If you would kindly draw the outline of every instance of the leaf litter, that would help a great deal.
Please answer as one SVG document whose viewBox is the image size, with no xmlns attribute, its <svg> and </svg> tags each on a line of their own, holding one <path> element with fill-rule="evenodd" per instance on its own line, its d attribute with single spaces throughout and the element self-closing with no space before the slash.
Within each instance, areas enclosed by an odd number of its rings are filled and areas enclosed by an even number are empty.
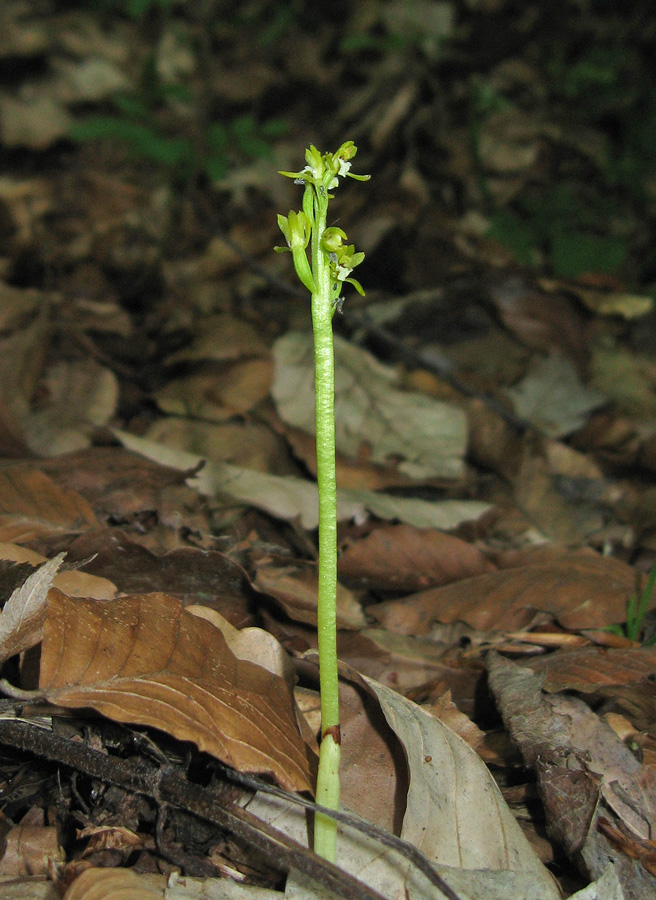
<svg viewBox="0 0 656 900">
<path fill-rule="evenodd" d="M 653 246 L 653 213 L 609 165 L 608 143 L 600 123 L 628 108 L 607 86 L 625 83 L 620 55 L 606 56 L 607 12 L 589 10 L 563 25 L 562 45 L 583 59 L 575 70 L 557 56 L 540 59 L 540 15 L 517 44 L 500 34 L 488 61 L 473 52 L 476 36 L 513 31 L 509 4 L 367 4 L 315 30 L 300 16 L 267 36 L 260 21 L 226 17 L 210 24 L 174 4 L 153 57 L 162 93 L 150 133 L 162 150 L 181 122 L 192 133 L 193 96 L 204 97 L 255 142 L 258 109 L 268 108 L 307 129 L 306 98 L 341 97 L 316 143 L 356 136 L 377 186 L 363 201 L 345 193 L 342 207 L 367 255 L 366 299 L 349 298 L 337 322 L 340 511 L 341 659 L 371 680 L 356 690 L 344 669 L 344 803 L 388 831 L 411 837 L 460 897 L 556 897 L 550 869 L 567 895 L 607 900 L 655 894 L 653 769 L 656 763 L 653 649 L 616 633 L 653 563 L 656 543 L 653 304 L 641 248 Z M 278 840 L 273 869 L 248 845 L 239 849 L 184 800 L 135 793 L 117 772 L 133 760 L 184 773 L 189 794 L 202 788 L 206 810 L 218 788 L 225 808 L 252 795 L 226 779 L 213 758 L 295 790 L 312 786 L 317 714 L 314 620 L 316 507 L 308 300 L 294 296 L 274 256 L 275 212 L 294 201 L 272 174 L 298 156 L 298 135 L 273 138 L 268 159 L 223 159 L 224 175 L 203 197 L 183 172 L 131 157 L 120 141 L 72 146 L 65 135 L 73 119 L 145 84 L 137 60 L 149 56 L 149 38 L 136 22 L 112 12 L 32 10 L 10 0 L 0 12 L 0 139 L 10 162 L 0 183 L 1 467 L 3 708 L 1 717 L 4 833 L 3 895 L 81 898 L 127 890 L 132 897 L 281 896 L 282 880 L 298 865 L 311 869 L 305 813 L 294 818 L 301 849 Z M 387 896 L 438 896 L 406 860 L 344 827 L 345 857 Z M 604 90 L 583 90 L 599 104 L 601 119 L 586 108 L 578 79 L 595 77 L 585 45 L 590 28 L 603 59 Z M 198 28 L 216 42 L 211 76 L 193 57 Z M 311 882 L 289 877 L 287 895 L 319 897 L 326 870 Z M 633 143 L 622 148 L 637 180 L 649 154 L 632 157 L 636 128 L 623 120 Z M 33 740 L 11 745 L 12 726 L 26 723 Z M 654 631 L 652 602 L 638 636 L 649 643 Z M 253 123 L 238 119 L 253 104 Z"/>
</svg>

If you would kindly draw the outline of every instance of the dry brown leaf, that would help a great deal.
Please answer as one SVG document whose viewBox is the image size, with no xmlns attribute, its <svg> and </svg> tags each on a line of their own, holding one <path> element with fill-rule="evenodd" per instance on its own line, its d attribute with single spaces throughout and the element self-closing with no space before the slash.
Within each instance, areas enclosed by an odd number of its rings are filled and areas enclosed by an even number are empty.
<svg viewBox="0 0 656 900">
<path fill-rule="evenodd" d="M 573 554 L 559 562 L 524 566 L 481 575 L 445 586 L 427 590 L 402 599 L 368 607 L 366 611 L 386 628 L 404 634 L 427 634 L 435 622 L 450 622 L 461 620 L 477 630 L 513 631 L 529 625 L 538 614 L 547 614 L 558 620 L 563 627 L 574 629 L 601 628 L 625 620 L 627 600 L 635 589 L 636 573 L 631 567 L 617 560 L 589 554 Z"/>
<path fill-rule="evenodd" d="M 171 448 L 203 454 L 207 459 L 235 463 L 256 471 L 282 475 L 295 471 L 286 458 L 286 449 L 282 440 L 263 425 L 253 422 L 233 422 L 199 421 L 192 419 L 168 417 L 154 422 L 147 432 L 147 438 Z M 198 409 L 197 414 L 206 418 L 214 418 L 206 409 Z"/>
<path fill-rule="evenodd" d="M 368 628 L 358 632 L 341 632 L 338 636 L 338 656 L 360 673 L 393 688 L 416 702 L 420 702 L 437 694 L 449 690 L 459 708 L 468 715 L 474 715 L 477 690 L 481 675 L 481 665 L 473 659 L 466 660 L 454 659 L 449 650 L 467 632 L 469 637 L 471 630 L 456 625 L 442 641 L 424 637 L 401 635 L 382 629 Z"/>
<path fill-rule="evenodd" d="M 318 593 L 318 574 L 315 568 L 296 566 L 280 566 L 258 565 L 254 585 L 256 589 L 275 598 L 288 616 L 295 621 L 317 626 Z M 337 628 L 356 629 L 364 627 L 366 622 L 362 609 L 352 592 L 339 583 L 337 589 Z"/>
<path fill-rule="evenodd" d="M 49 340 L 49 296 L 35 291 L 18 291 L 0 282 L 0 301 L 4 302 L 8 293 L 14 315 L 11 324 L 15 328 L 9 333 L 0 337 L 0 449 L 5 456 L 29 456 L 28 444 L 24 431 L 24 422 L 29 414 L 31 398 L 42 373 L 43 360 Z"/>
<path fill-rule="evenodd" d="M 621 822 L 642 838 L 650 838 L 656 807 L 656 775 L 641 764 L 613 731 L 581 699 L 571 696 L 547 696 L 541 690 L 540 676 L 495 654 L 488 657 L 489 682 L 508 732 L 520 748 L 526 764 L 536 769 L 540 794 L 545 808 L 548 832 L 563 845 L 569 856 L 583 860 L 586 871 L 592 878 L 599 877 L 610 863 L 618 860 L 609 849 L 597 827 L 600 814 L 616 823 Z M 643 871 L 622 865 L 618 870 L 626 897 L 651 896 L 655 887 Z"/>
<path fill-rule="evenodd" d="M 129 869 L 110 869 L 92 868 L 86 870 L 79 875 L 65 893 L 63 900 L 126 900 L 129 896 L 129 900 L 162 900 L 164 893 L 164 887 L 159 889 L 150 887 L 148 879 Z"/>
<path fill-rule="evenodd" d="M 554 653 L 542 658 L 529 661 L 526 665 L 544 677 L 543 689 L 549 692 L 576 691 L 595 694 L 614 700 L 616 705 L 628 714 L 636 728 L 646 731 L 652 731 L 656 715 L 656 685 L 653 680 L 656 667 L 656 647 L 607 648 L 589 647 L 583 649 L 562 653 Z"/>
<path fill-rule="evenodd" d="M 495 569 L 476 547 L 458 538 L 436 530 L 414 528 L 408 525 L 391 525 L 383 524 L 362 539 L 345 547 L 340 553 L 339 564 L 339 576 L 360 587 L 371 589 L 415 591 L 477 575 Z"/>
<path fill-rule="evenodd" d="M 111 516 L 121 520 L 137 514 L 158 509 L 162 492 L 169 487 L 176 487 L 184 484 L 185 475 L 179 471 L 150 461 L 141 456 L 117 447 L 95 447 L 43 461 L 38 466 L 59 485 L 82 494 L 91 505 L 98 516 Z"/>
<path fill-rule="evenodd" d="M 350 488 L 371 491 L 380 491 L 393 487 L 405 486 L 415 483 L 392 465 L 377 464 L 363 459 L 356 459 L 336 451 L 336 466 L 337 482 L 341 489 Z M 312 475 L 316 477 L 316 442 L 314 437 L 301 429 L 290 426 L 280 420 L 276 414 L 273 413 L 267 417 L 271 425 L 285 437 L 294 455 Z"/>
<path fill-rule="evenodd" d="M 515 501 L 540 533 L 555 542 L 566 545 L 581 545 L 589 535 L 599 532 L 604 522 L 601 510 L 593 505 L 581 502 L 581 498 L 576 496 L 570 501 L 559 488 L 556 481 L 545 460 L 530 451 L 524 453 L 520 468 L 515 477 L 513 484 Z"/>
<path fill-rule="evenodd" d="M 636 685 L 652 676 L 656 668 L 656 647 L 635 647 L 623 649 L 588 647 L 587 648 L 561 653 L 554 653 L 542 658 L 529 661 L 526 665 L 544 676 L 543 689 L 552 692 L 568 690 L 583 692 L 603 692 L 607 686 L 626 685 Z"/>
<path fill-rule="evenodd" d="M 85 499 L 75 492 L 59 486 L 40 470 L 16 466 L 0 469 L 0 541 L 29 542 L 36 538 L 77 533 L 99 525 L 93 511 Z"/>
<path fill-rule="evenodd" d="M 197 417 L 220 423 L 233 416 L 246 413 L 267 397 L 272 379 L 273 365 L 271 359 L 262 357 L 254 359 L 241 359 L 233 363 L 218 367 L 211 365 L 198 372 L 169 381 L 155 396 L 159 407 L 168 414 Z"/>
<path fill-rule="evenodd" d="M 85 568 L 92 572 L 104 572 L 124 593 L 137 594 L 161 591 L 172 593 L 186 605 L 204 599 L 204 604 L 219 611 L 234 625 L 241 627 L 252 622 L 252 616 L 247 609 L 250 593 L 248 575 L 237 562 L 218 552 L 183 546 L 162 555 L 158 555 L 129 539 L 123 531 L 116 529 L 106 529 L 96 532 L 87 532 L 75 541 L 69 549 L 67 559 L 90 559 Z M 58 584 L 65 593 L 71 593 Z"/>
<path fill-rule="evenodd" d="M 422 704 L 422 708 L 426 709 L 458 735 L 476 751 L 483 742 L 485 735 L 472 720 L 459 709 L 453 701 L 450 690 L 448 690 L 427 704 Z"/>
<path fill-rule="evenodd" d="M 170 733 L 179 740 L 188 740 L 238 770 L 271 774 L 288 790 L 309 790 L 311 783 L 310 752 L 298 733 L 292 696 L 284 681 L 251 662 L 236 659 L 220 631 L 206 621 L 185 612 L 179 600 L 164 594 L 137 595 L 106 603 L 82 599 L 73 600 L 54 588 L 50 593 L 42 646 L 40 687 L 51 702 L 73 708 L 90 707 L 115 720 L 149 725 Z"/>
<path fill-rule="evenodd" d="M 62 863 L 66 857 L 59 843 L 56 827 L 46 827 L 20 824 L 11 829 L 5 837 L 5 844 L 4 853 L 0 862 L 0 876 L 6 876 L 10 875 L 18 877 L 39 875 L 43 876 L 50 874 L 50 867 L 54 864 Z"/>
<path fill-rule="evenodd" d="M 87 857 L 96 852 L 107 850 L 119 851 L 126 857 L 137 848 L 141 849 L 150 842 L 152 846 L 152 839 L 144 835 L 140 835 L 127 828 L 114 825 L 90 826 L 78 830 L 76 836 L 78 840 L 89 839 L 81 857 Z"/>
<path fill-rule="evenodd" d="M 268 357 L 270 353 L 269 346 L 258 330 L 243 319 L 238 319 L 228 314 L 221 313 L 217 315 L 208 317 L 204 320 L 197 338 L 191 346 L 176 353 L 167 360 L 169 364 L 182 362 L 203 361 L 229 361 L 260 356 Z"/>
<path fill-rule="evenodd" d="M 54 578 L 52 584 L 70 596 L 77 596 L 89 597 L 100 600 L 113 599 L 117 593 L 116 586 L 108 579 L 96 576 L 80 570 L 59 571 Z M 35 551 L 15 544 L 0 542 L 0 560 L 11 561 L 18 563 L 29 563 L 33 568 L 48 562 L 48 559 Z"/>
<path fill-rule="evenodd" d="M 249 660 L 284 679 L 292 690 L 296 683 L 296 674 L 293 660 L 288 653 L 271 633 L 259 627 L 236 628 L 224 617 L 214 609 L 200 605 L 190 605 L 185 608 L 187 612 L 206 620 L 221 631 L 230 649 L 238 659 Z"/>
<path fill-rule="evenodd" d="M 547 297 L 520 278 L 513 277 L 492 288 L 491 295 L 503 324 L 525 345 L 546 354 L 557 350 L 575 363 L 580 375 L 585 375 L 588 363 L 588 342 L 585 337 L 584 321 L 571 302 L 562 295 L 552 295 Z"/>
</svg>

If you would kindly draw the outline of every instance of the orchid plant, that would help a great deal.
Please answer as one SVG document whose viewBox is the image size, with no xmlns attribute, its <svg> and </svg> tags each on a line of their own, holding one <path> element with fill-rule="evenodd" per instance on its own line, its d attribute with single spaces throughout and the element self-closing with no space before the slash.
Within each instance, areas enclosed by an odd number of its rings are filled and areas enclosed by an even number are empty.
<svg viewBox="0 0 656 900">
<path fill-rule="evenodd" d="M 291 251 L 296 272 L 300 280 L 310 293 L 314 339 L 316 448 L 319 503 L 319 551 L 318 638 L 321 708 L 321 739 L 316 802 L 330 809 L 338 809 L 340 791 L 339 768 L 341 738 L 340 729 L 336 638 L 337 540 L 335 444 L 334 362 L 332 318 L 343 302 L 341 291 L 345 283 L 350 283 L 361 294 L 365 294 L 359 282 L 350 275 L 365 256 L 347 243 L 347 236 L 341 228 L 327 226 L 328 206 L 341 177 L 347 176 L 365 182 L 370 176 L 355 175 L 349 170 L 357 149 L 352 141 L 347 141 L 334 153 L 322 154 L 311 144 L 305 155 L 307 165 L 299 172 L 279 172 L 304 187 L 302 210 L 278 216 L 278 223 L 287 243 L 287 247 L 275 247 L 278 252 Z M 337 822 L 325 814 L 315 816 L 314 847 L 316 853 L 334 862 L 336 853 Z"/>
</svg>

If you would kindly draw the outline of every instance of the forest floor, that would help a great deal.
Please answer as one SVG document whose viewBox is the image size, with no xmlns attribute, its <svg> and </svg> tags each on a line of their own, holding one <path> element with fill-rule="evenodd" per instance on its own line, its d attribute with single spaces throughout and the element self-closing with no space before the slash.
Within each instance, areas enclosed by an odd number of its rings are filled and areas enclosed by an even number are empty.
<svg viewBox="0 0 656 900">
<path fill-rule="evenodd" d="M 650 62 L 656 27 L 651 4 L 515 3 L 510 0 L 373 0 L 351 5 L 260 2 L 107 0 L 97 5 L 6 0 L 0 9 L 0 594 L 0 808 L 2 897 L 99 897 L 305 897 L 400 898 L 656 898 L 656 363 L 656 87 Z M 302 188 L 277 172 L 302 170 L 307 146 L 333 152 L 347 139 L 359 147 L 352 169 L 372 179 L 340 183 L 329 212 L 365 258 L 356 273 L 366 295 L 349 290 L 335 317 L 339 580 L 338 600 L 343 806 L 367 820 L 364 833 L 341 823 L 336 870 L 309 852 L 307 809 L 317 771 L 317 506 L 310 298 L 296 279 L 275 217 L 301 207 Z"/>
</svg>

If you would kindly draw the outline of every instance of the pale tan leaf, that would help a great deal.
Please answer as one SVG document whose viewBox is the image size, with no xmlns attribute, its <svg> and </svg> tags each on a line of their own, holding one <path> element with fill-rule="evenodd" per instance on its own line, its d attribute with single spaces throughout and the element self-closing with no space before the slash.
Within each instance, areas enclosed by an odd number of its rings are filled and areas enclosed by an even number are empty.
<svg viewBox="0 0 656 900">
<path fill-rule="evenodd" d="M 4 662 L 11 657 L 35 645 L 41 640 L 48 593 L 53 580 L 66 554 L 61 553 L 42 565 L 28 577 L 21 587 L 15 590 L 5 604 L 0 615 L 0 662 Z"/>
<path fill-rule="evenodd" d="M 205 368 L 201 371 L 186 375 L 168 382 L 155 396 L 160 409 L 170 414 L 200 417 L 212 421 L 221 422 L 237 414 L 244 414 L 266 398 L 269 391 L 273 366 L 271 360 L 266 358 L 241 359 L 229 365 L 222 365 L 218 371 L 215 366 Z"/>
<path fill-rule="evenodd" d="M 403 746 L 410 782 L 401 835 L 424 853 L 460 897 L 484 897 L 488 900 L 518 900 L 526 898 L 557 900 L 560 895 L 556 882 L 532 850 L 483 762 L 465 742 L 435 718 L 391 689 L 365 679 L 368 688 L 379 702 L 388 724 Z M 440 900 L 442 894 L 414 869 L 407 859 L 384 847 L 377 841 L 339 825 L 337 856 L 340 866 L 392 900 Z M 276 798 L 259 794 L 249 804 L 249 810 L 300 841 L 307 842 L 307 823 L 305 813 Z M 288 882 L 286 897 L 302 900 L 317 900 L 316 887 L 308 883 L 300 887 L 295 877 Z M 360 780 L 367 781 L 366 756 L 361 743 L 353 758 L 358 758 Z M 347 746 L 349 733 L 345 730 L 343 748 Z"/>
<path fill-rule="evenodd" d="M 249 627 L 238 629 L 216 610 L 206 606 L 196 605 L 187 605 L 185 611 L 208 621 L 221 631 L 229 648 L 237 658 L 253 662 L 285 680 L 292 690 L 295 685 L 296 677 L 293 659 L 272 634 L 259 627 Z"/>
<path fill-rule="evenodd" d="M 168 358 L 167 363 L 199 361 L 232 361 L 245 358 L 268 357 L 270 352 L 267 342 L 264 340 L 261 332 L 242 318 L 236 318 L 228 314 L 222 313 L 203 320 L 203 327 L 193 344 Z"/>
<path fill-rule="evenodd" d="M 441 865 L 457 868 L 513 872 L 534 879 L 535 896 L 558 898 L 559 891 L 555 881 L 535 855 L 484 763 L 465 741 L 434 717 L 396 692 L 369 679 L 365 679 L 380 701 L 388 723 L 403 745 L 407 758 L 410 777 L 406 812 L 401 836 L 417 846 L 432 860 Z M 417 897 L 418 883 L 410 893 Z"/>
<path fill-rule="evenodd" d="M 317 488 L 315 483 L 290 476 L 277 476 L 221 463 L 209 462 L 188 482 L 202 494 L 212 496 L 220 493 L 284 519 L 298 518 L 304 528 L 313 529 L 318 526 L 318 507 Z M 491 508 L 489 504 L 471 500 L 447 500 L 433 503 L 412 498 L 402 498 L 361 490 L 338 490 L 337 513 L 339 522 L 352 519 L 361 525 L 366 520 L 368 511 L 383 519 L 397 519 L 418 528 L 434 528 L 453 529 L 463 522 L 477 519 Z M 113 432 L 125 447 L 163 465 L 187 471 L 197 467 L 203 457 L 114 429 Z"/>
<path fill-rule="evenodd" d="M 310 753 L 297 730 L 292 694 L 283 680 L 251 662 L 237 659 L 219 630 L 205 621 L 185 612 L 179 600 L 164 594 L 137 595 L 106 603 L 81 599 L 73 600 L 54 588 L 50 593 L 42 647 L 40 686 L 47 698 L 58 705 L 76 708 L 88 706 L 117 721 L 141 723 L 161 729 L 181 740 L 188 740 L 238 770 L 271 774 L 289 790 L 309 790 L 311 783 Z"/>
<path fill-rule="evenodd" d="M 114 869 L 102 868 L 91 868 L 86 870 L 79 875 L 65 893 L 63 900 L 128 900 L 163 900 L 164 893 L 163 889 L 151 888 L 148 879 L 135 873 L 131 869 L 118 868 Z"/>
<path fill-rule="evenodd" d="M 51 865 L 64 863 L 65 855 L 59 844 L 56 828 L 22 824 L 16 826 L 10 830 L 4 839 L 5 844 L 3 856 L 0 862 L 0 876 L 10 875 L 18 877 L 41 875 L 42 876 L 49 874 Z"/>
<path fill-rule="evenodd" d="M 42 456 L 50 457 L 87 447 L 90 443 L 89 432 L 93 426 L 105 425 L 114 414 L 118 400 L 118 380 L 112 371 L 90 358 L 69 363 L 61 362 L 52 366 L 44 375 L 44 384 L 49 400 L 43 407 L 32 411 L 25 417 L 22 423 L 30 449 Z"/>
<path fill-rule="evenodd" d="M 574 363 L 562 356 L 553 354 L 547 357 L 534 356 L 526 375 L 519 384 L 505 390 L 513 402 L 516 413 L 523 419 L 531 423 L 550 437 L 564 437 L 581 427 L 590 413 L 595 409 L 607 402 L 606 396 L 600 392 L 583 384 L 578 375 Z"/>
<path fill-rule="evenodd" d="M 399 470 L 414 479 L 437 477 L 457 478 L 462 475 L 467 436 L 467 425 L 463 411 L 420 393 L 402 391 L 397 386 L 397 378 L 393 369 L 378 362 L 372 355 L 335 336 L 336 385 L 335 391 L 336 443 L 339 451 L 355 458 L 365 457 L 381 464 L 400 457 Z M 277 341 L 274 347 L 275 368 L 272 395 L 282 419 L 313 434 L 315 423 L 313 377 L 314 370 L 312 335 L 300 332 L 289 332 Z"/>
<path fill-rule="evenodd" d="M 33 97 L 27 100 L 17 99 L 3 93 L 0 97 L 0 136 L 3 146 L 10 148 L 28 148 L 32 150 L 44 150 L 57 141 L 67 136 L 73 123 L 72 117 L 63 105 L 50 97 L 42 96 Z"/>
</svg>

